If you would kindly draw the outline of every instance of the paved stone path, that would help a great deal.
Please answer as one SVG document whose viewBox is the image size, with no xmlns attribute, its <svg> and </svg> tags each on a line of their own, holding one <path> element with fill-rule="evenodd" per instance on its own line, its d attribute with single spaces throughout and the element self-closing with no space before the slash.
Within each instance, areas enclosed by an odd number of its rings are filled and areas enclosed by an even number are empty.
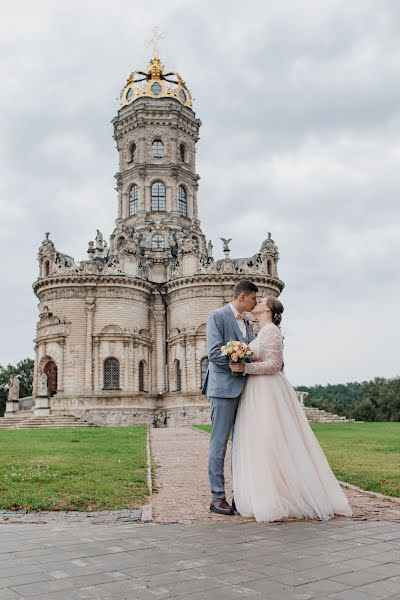
<svg viewBox="0 0 400 600">
<path fill-rule="evenodd" d="M 210 495 L 207 474 L 207 461 L 209 438 L 208 434 L 189 428 L 164 428 L 151 430 L 151 453 L 156 466 L 156 484 L 158 491 L 153 497 L 153 512 L 155 521 L 161 523 L 177 522 L 181 523 L 234 522 L 238 523 L 252 521 L 239 516 L 225 517 L 209 512 Z M 372 497 L 360 491 L 345 489 L 354 513 L 353 520 L 371 520 L 400 522 L 400 504 Z M 225 470 L 227 495 L 231 489 L 230 466 L 230 447 L 228 447 Z M 346 517 L 336 517 L 335 520 L 342 520 Z"/>
<path fill-rule="evenodd" d="M 324 522 L 299 522 L 267 524 L 245 523 L 142 525 L 98 525 L 66 524 L 60 525 L 0 524 L 0 600 L 40 600 L 135 599 L 140 600 L 174 598 L 193 600 L 226 600 L 236 598 L 248 598 L 275 600 L 367 600 L 400 597 L 400 524 L 379 522 L 356 522 L 349 519 Z"/>
</svg>

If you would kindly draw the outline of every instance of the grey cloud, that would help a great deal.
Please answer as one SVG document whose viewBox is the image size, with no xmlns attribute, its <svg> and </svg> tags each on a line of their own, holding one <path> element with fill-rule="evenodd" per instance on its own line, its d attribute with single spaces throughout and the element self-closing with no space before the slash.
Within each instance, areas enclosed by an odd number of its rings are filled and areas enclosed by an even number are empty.
<svg viewBox="0 0 400 600">
<path fill-rule="evenodd" d="M 98 227 L 107 235 L 112 232 L 116 211 L 115 173 L 119 167 L 110 122 L 117 110 L 117 97 L 132 69 L 146 67 L 150 52 L 143 46 L 156 23 L 169 34 L 160 54 L 166 67 L 180 72 L 195 96 L 194 108 L 203 122 L 197 157 L 200 176 L 199 207 L 204 232 L 213 240 L 217 257 L 221 255 L 220 235 L 232 237 L 232 255 L 245 256 L 255 253 L 270 230 L 281 251 L 280 274 L 286 285 L 282 298 L 286 307 L 284 324 L 288 373 L 294 383 L 341 381 L 398 374 L 396 354 L 400 321 L 397 305 L 400 288 L 397 263 L 400 247 L 399 169 L 399 6 L 394 2 L 328 0 L 322 4 L 307 0 L 265 4 L 261 2 L 190 2 L 184 1 L 95 3 L 88 0 L 68 5 L 44 0 L 36 3 L 18 2 L 6 7 L 0 27 L 0 65 L 2 73 L 0 160 L 0 211 L 1 277 L 6 286 L 2 294 L 0 364 L 31 354 L 37 304 L 30 287 L 37 274 L 36 253 L 45 231 L 50 231 L 57 248 L 82 260 L 89 242 Z M 371 327 L 378 315 L 379 327 Z"/>
</svg>

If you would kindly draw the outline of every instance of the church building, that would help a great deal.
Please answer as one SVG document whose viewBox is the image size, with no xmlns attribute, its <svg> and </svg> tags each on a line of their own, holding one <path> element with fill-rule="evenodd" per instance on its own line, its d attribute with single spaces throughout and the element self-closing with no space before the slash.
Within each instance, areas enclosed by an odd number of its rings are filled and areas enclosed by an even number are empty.
<svg viewBox="0 0 400 600">
<path fill-rule="evenodd" d="M 210 312 L 230 301 L 234 284 L 241 279 L 251 279 L 260 288 L 260 294 L 278 296 L 285 285 L 277 276 L 278 250 L 269 233 L 253 256 L 246 258 L 230 258 L 229 240 L 223 239 L 224 259 L 214 261 L 212 243 L 206 240 L 198 218 L 198 197 L 199 177 L 196 171 L 196 149 L 201 123 L 193 109 L 191 93 L 179 73 L 166 71 L 155 52 L 146 71 L 133 71 L 121 93 L 119 111 L 113 121 L 114 137 L 119 155 L 119 171 L 116 176 L 118 197 L 115 226 L 108 244 L 98 230 L 94 241 L 89 242 L 86 259 L 79 262 L 58 250 L 47 234 L 39 249 L 39 276 L 32 287 L 40 303 L 35 345 L 36 352 L 33 397 L 38 396 L 40 385 L 46 374 L 50 414 L 78 416 L 93 424 L 110 425 L 144 424 L 154 426 L 173 426 L 210 420 L 208 399 L 200 393 L 207 368 L 206 322 Z M 216 198 L 202 198 L 203 203 L 215 202 Z"/>
</svg>

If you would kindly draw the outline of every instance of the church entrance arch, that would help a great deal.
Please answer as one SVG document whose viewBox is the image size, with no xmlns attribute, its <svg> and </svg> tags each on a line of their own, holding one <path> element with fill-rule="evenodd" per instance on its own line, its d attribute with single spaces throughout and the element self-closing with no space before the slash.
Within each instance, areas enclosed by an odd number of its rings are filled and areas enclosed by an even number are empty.
<svg viewBox="0 0 400 600">
<path fill-rule="evenodd" d="M 57 392 L 57 368 L 56 364 L 53 360 L 49 360 L 44 366 L 43 371 L 47 375 L 47 380 L 48 394 L 50 397 L 55 395 Z"/>
</svg>

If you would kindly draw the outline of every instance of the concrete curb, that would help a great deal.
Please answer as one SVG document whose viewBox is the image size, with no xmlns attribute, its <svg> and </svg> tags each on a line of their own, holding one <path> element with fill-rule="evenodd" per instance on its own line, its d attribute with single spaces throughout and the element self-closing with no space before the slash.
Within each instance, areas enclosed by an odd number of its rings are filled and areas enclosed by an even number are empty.
<svg viewBox="0 0 400 600">
<path fill-rule="evenodd" d="M 365 490 L 347 482 L 345 482 L 338 480 L 341 486 L 350 489 L 354 491 L 357 491 L 370 496 L 373 497 L 383 500 L 395 502 L 395 503 L 400 504 L 400 498 L 396 497 L 387 496 L 380 493 L 367 490 Z"/>
<path fill-rule="evenodd" d="M 147 435 L 146 447 L 147 461 L 147 485 L 149 493 L 149 502 L 143 507 L 140 522 L 145 523 L 152 522 L 153 520 L 152 494 L 153 493 L 152 478 L 151 458 L 150 441 L 150 431 L 148 428 Z"/>
</svg>

